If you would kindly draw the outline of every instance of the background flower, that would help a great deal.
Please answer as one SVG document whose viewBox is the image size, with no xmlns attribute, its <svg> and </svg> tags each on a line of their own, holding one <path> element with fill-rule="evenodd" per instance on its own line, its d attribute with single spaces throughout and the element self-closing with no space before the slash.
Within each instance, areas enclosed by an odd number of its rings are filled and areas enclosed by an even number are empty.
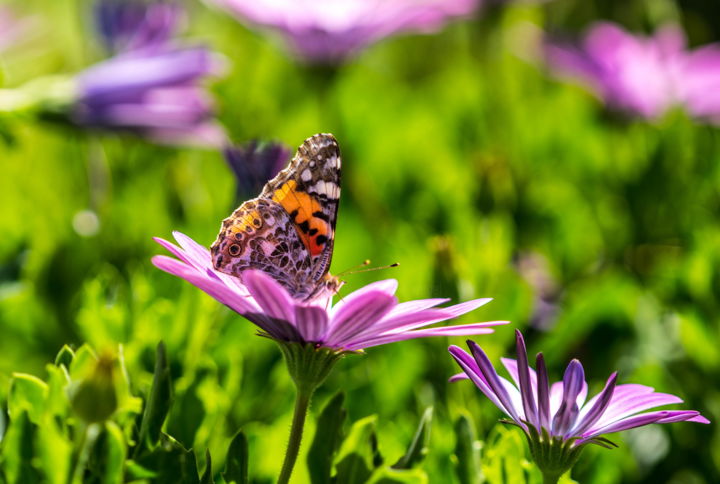
<svg viewBox="0 0 720 484">
<path fill-rule="evenodd" d="M 479 0 L 341 0 L 333 2 L 318 0 L 276 0 L 261 2 L 246 0 L 206 0 L 224 8 L 250 24 L 275 30 L 283 36 L 294 52 L 307 61 L 321 63 L 335 63 L 355 54 L 376 41 L 389 36 L 405 32 L 434 32 L 451 19 L 471 14 L 480 4 Z"/>
<path fill-rule="evenodd" d="M 72 117 L 78 125 L 138 133 L 159 142 L 208 145 L 220 147 L 225 143 L 224 130 L 214 121 L 211 98 L 202 84 L 209 76 L 220 73 L 222 65 L 217 56 L 204 47 L 173 48 L 139 52 L 117 56 L 87 69 L 77 76 L 78 94 Z"/>
<path fill-rule="evenodd" d="M 557 474 L 555 480 L 573 465 L 579 453 L 575 450 L 590 443 L 607 447 L 614 445 L 602 435 L 656 423 L 687 422 L 711 423 L 696 410 L 665 410 L 648 412 L 648 410 L 669 404 L 682 403 L 681 399 L 673 395 L 655 392 L 653 388 L 636 384 L 616 385 L 617 373 L 613 373 L 600 393 L 587 400 L 588 386 L 585 380 L 583 365 L 577 360 L 571 360 L 561 381 L 550 385 L 543 355 L 539 353 L 536 360 L 537 372 L 529 367 L 525 344 L 521 333 L 516 330 L 517 360 L 502 358 L 503 364 L 512 378 L 512 382 L 498 375 L 487 356 L 476 342 L 468 340 L 471 355 L 455 345 L 448 349 L 465 373 L 454 376 L 452 380 L 469 378 L 496 406 L 511 418 L 513 423 L 524 430 L 536 461 L 543 473 Z"/>
<path fill-rule="evenodd" d="M 94 6 L 95 25 L 105 45 L 110 51 L 115 53 L 146 48 L 153 48 L 165 46 L 175 33 L 183 16 L 183 11 L 178 3 L 173 0 L 97 0 Z"/>
<path fill-rule="evenodd" d="M 552 40 L 546 44 L 546 51 L 549 64 L 558 74 L 571 76 L 581 81 L 599 97 L 613 107 L 642 117 L 653 118 L 660 116 L 680 101 L 677 86 L 682 80 L 681 73 L 685 55 L 685 41 L 683 32 L 676 26 L 667 26 L 659 30 L 655 36 L 645 37 L 632 35 L 617 25 L 605 22 L 596 24 L 589 28 L 580 47 Z"/>
<path fill-rule="evenodd" d="M 291 150 L 281 143 L 251 141 L 242 146 L 228 145 L 223 150 L 225 159 L 235 175 L 237 184 L 236 201 L 240 202 L 256 196 L 261 192 L 265 184 L 287 165 L 291 155 Z"/>
</svg>

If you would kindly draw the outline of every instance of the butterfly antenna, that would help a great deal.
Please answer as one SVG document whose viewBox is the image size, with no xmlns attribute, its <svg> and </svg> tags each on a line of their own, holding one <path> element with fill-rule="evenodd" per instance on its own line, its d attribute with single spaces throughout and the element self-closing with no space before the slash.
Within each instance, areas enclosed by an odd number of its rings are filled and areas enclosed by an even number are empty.
<svg viewBox="0 0 720 484">
<path fill-rule="evenodd" d="M 397 267 L 400 265 L 398 262 L 391 264 L 383 266 L 373 267 L 367 267 L 370 263 L 370 259 L 366 259 L 363 263 L 357 266 L 339 273 L 338 276 L 344 276 L 348 275 L 355 274 L 380 270 Z"/>
</svg>

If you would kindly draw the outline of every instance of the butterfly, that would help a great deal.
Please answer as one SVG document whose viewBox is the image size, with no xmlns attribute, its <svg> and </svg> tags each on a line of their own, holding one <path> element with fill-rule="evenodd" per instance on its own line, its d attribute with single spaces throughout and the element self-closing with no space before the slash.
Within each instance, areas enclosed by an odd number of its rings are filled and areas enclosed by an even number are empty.
<svg viewBox="0 0 720 484">
<path fill-rule="evenodd" d="M 336 220 L 340 194 L 341 160 L 338 143 L 332 134 L 317 134 L 304 141 L 287 167 L 266 184 L 258 197 L 245 202 L 223 221 L 219 235 L 211 247 L 213 266 L 219 271 L 240 278 L 244 270 L 258 269 L 273 277 L 295 298 L 307 301 L 335 294 L 344 282 L 329 273 L 333 250 Z"/>
</svg>

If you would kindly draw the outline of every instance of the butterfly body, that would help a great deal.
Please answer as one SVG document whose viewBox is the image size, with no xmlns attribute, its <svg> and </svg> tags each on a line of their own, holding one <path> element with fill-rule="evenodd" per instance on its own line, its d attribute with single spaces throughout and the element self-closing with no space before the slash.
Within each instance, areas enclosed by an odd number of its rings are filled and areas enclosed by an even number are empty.
<svg viewBox="0 0 720 484">
<path fill-rule="evenodd" d="M 223 221 L 218 237 L 211 247 L 214 267 L 219 271 L 241 278 L 243 270 L 258 269 L 269 274 L 288 290 L 294 298 L 309 300 L 336 293 L 343 282 L 328 273 L 333 251 L 336 220 L 340 194 L 341 159 L 337 142 L 332 134 L 317 134 L 305 140 L 288 166 L 267 183 L 259 196 L 244 203 Z"/>
</svg>

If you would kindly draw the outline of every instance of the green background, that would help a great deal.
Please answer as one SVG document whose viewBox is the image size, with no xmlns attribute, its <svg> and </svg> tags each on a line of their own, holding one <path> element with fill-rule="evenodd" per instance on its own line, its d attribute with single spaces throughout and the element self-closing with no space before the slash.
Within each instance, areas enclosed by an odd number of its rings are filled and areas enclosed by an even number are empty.
<svg viewBox="0 0 720 484">
<path fill-rule="evenodd" d="M 720 38 L 720 17 L 709 2 L 557 0 L 549 3 L 490 7 L 475 19 L 454 23 L 437 35 L 388 38 L 337 69 L 304 66 L 287 55 L 279 39 L 247 29 L 223 12 L 190 2 L 187 40 L 206 42 L 227 59 L 227 73 L 212 83 L 219 117 L 236 142 L 271 138 L 295 147 L 315 132 L 335 133 L 343 154 L 343 188 L 332 269 L 336 273 L 371 258 L 375 264 L 401 263 L 397 269 L 349 276 L 341 295 L 379 278 L 397 278 L 399 300 L 446 296 L 459 300 L 493 296 L 493 302 L 461 319 L 465 322 L 506 319 L 512 324 L 477 340 L 494 361 L 514 353 L 514 328 L 524 331 L 530 352 L 544 351 L 553 379 L 559 379 L 569 359 L 581 359 L 593 392 L 617 369 L 620 383 L 641 383 L 684 398 L 682 408 L 697 409 L 714 422 L 720 417 L 718 294 L 720 290 L 720 142 L 717 128 L 695 123 L 677 111 L 652 124 L 611 114 L 583 89 L 551 79 L 542 66 L 520 59 L 532 55 L 531 26 L 576 33 L 598 18 L 612 19 L 635 31 L 650 31 L 665 20 L 682 20 L 693 46 Z M 255 327 L 185 282 L 155 269 L 149 258 L 165 251 L 150 239 L 179 230 L 207 246 L 215 239 L 221 221 L 235 208 L 235 181 L 221 154 L 212 150 L 159 147 L 135 138 L 89 133 L 27 119 L 4 120 L 9 137 L 0 147 L 0 401 L 5 398 L 12 371 L 40 375 L 63 344 L 111 348 L 122 342 L 136 394 L 148 390 L 157 342 L 167 342 L 176 397 L 166 429 L 201 457 L 207 447 L 220 467 L 231 436 L 242 427 L 250 440 L 251 476 L 258 482 L 271 482 L 279 470 L 291 418 L 294 390 L 275 344 L 256 335 Z M 423 465 L 432 482 L 453 482 L 454 420 L 466 410 L 473 417 L 490 463 L 501 415 L 469 382 L 446 383 L 458 369 L 446 351 L 448 343 L 463 345 L 463 339 L 436 338 L 377 347 L 342 361 L 316 395 L 304 448 L 314 433 L 314 416 L 335 391 L 345 390 L 350 421 L 377 413 L 380 449 L 390 463 L 402 455 L 426 406 L 436 406 L 430 453 Z M 572 476 L 582 483 L 648 482 L 707 483 L 720 481 L 720 437 L 716 425 L 678 424 L 642 428 L 611 437 L 620 449 L 587 449 Z M 14 1 L 34 21 L 30 38 L 2 56 L 3 85 L 13 87 L 44 74 L 75 72 L 104 58 L 84 1 Z M 98 216 L 98 231 L 87 236 L 77 232 L 78 213 L 89 210 Z M 293 482 L 308 482 L 302 452 Z M 548 316 L 537 318 L 539 299 L 552 306 Z"/>
</svg>

